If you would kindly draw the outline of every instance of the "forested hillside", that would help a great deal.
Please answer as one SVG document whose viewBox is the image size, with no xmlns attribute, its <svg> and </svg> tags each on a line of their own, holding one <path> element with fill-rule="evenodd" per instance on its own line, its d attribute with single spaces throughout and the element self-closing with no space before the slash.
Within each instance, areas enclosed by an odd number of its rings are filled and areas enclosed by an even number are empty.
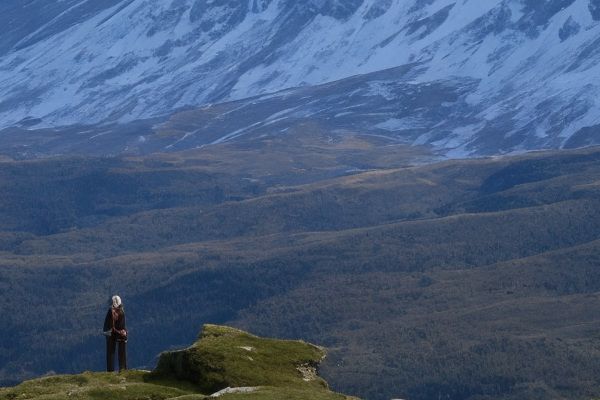
<svg viewBox="0 0 600 400">
<path fill-rule="evenodd" d="M 29 161 L 0 161 L 0 287 L 3 293 L 1 337 L 12 339 L 0 342 L 0 378 L 4 384 L 50 372 L 69 372 L 102 368 L 104 344 L 99 332 L 109 293 L 123 296 L 130 326 L 130 348 L 133 366 L 153 366 L 161 349 L 189 344 L 201 323 L 228 323 L 263 335 L 306 339 L 332 348 L 321 370 L 335 390 L 371 399 L 507 399 L 588 398 L 600 395 L 599 377 L 600 279 L 600 152 L 598 148 L 411 166 L 415 150 L 388 152 L 365 142 L 349 141 L 330 147 L 297 143 L 294 152 L 273 141 L 269 152 L 230 144 L 178 154 L 123 158 L 63 158 Z M 342 168 L 363 162 L 363 170 Z M 263 163 L 250 162 L 249 151 Z"/>
</svg>

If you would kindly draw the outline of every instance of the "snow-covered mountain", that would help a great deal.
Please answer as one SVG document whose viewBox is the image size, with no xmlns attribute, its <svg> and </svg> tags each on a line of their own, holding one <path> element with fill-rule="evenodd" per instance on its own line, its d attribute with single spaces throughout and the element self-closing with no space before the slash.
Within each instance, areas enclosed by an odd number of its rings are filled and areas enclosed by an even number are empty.
<svg viewBox="0 0 600 400">
<path fill-rule="evenodd" d="M 357 96 L 345 83 L 334 106 L 329 91 L 327 103 L 339 118 L 362 105 L 361 115 L 381 115 L 362 129 L 382 132 L 408 143 L 429 144 L 452 155 L 489 154 L 499 152 L 600 143 L 600 0 L 159 0 L 4 0 L 0 6 L 0 22 L 6 29 L 0 37 L 0 128 L 19 124 L 40 127 L 132 121 L 171 113 L 181 108 L 242 99 L 296 87 L 318 85 L 360 74 L 362 78 L 344 81 L 371 88 Z M 415 106 L 411 97 L 397 90 L 428 87 L 454 87 L 460 96 L 439 102 L 435 93 L 428 94 L 434 101 Z M 381 76 L 375 72 L 409 64 L 411 73 Z M 371 96 L 396 105 L 399 116 L 388 108 L 383 113 Z M 271 110 L 255 114 L 256 121 L 248 121 L 248 128 L 272 116 Z M 195 140 L 202 143 L 235 138 L 227 131 L 221 138 Z M 315 98 L 309 105 L 314 108 L 323 99 Z M 303 93 L 300 88 L 287 93 Z M 366 111 L 364 104 L 374 105 Z"/>
</svg>

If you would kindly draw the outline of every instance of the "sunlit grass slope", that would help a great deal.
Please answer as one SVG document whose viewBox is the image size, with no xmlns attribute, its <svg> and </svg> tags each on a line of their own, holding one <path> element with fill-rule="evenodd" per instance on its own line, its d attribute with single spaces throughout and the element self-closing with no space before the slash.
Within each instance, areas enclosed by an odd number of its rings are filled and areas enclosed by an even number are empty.
<svg viewBox="0 0 600 400">
<path fill-rule="evenodd" d="M 87 372 L 77 375 L 50 376 L 25 382 L 15 387 L 0 389 L 0 399 L 42 399 L 47 400 L 72 399 L 76 400 L 99 399 L 130 400 L 164 400 L 168 399 L 187 400 L 205 399 L 224 389 L 230 388 L 217 397 L 227 400 L 240 398 L 251 400 L 289 399 L 342 400 L 351 398 L 330 391 L 325 381 L 317 376 L 316 367 L 325 356 L 325 351 L 319 347 L 300 341 L 288 341 L 260 338 L 236 329 L 213 325 L 205 325 L 199 340 L 187 349 L 162 353 L 156 369 L 152 372 L 131 370 L 124 373 L 101 373 Z"/>
</svg>

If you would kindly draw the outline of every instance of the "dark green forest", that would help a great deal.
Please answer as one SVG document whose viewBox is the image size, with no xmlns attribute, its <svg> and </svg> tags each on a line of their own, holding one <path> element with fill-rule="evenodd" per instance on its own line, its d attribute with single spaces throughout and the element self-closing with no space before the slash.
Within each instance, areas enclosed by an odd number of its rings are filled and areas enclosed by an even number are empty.
<svg viewBox="0 0 600 400">
<path fill-rule="evenodd" d="M 109 158 L 56 158 L 22 161 L 0 160 L 0 289 L 3 295 L 0 353 L 0 382 L 7 384 L 48 373 L 102 370 L 104 345 L 100 330 L 109 294 L 121 294 L 129 323 L 131 364 L 136 367 L 154 367 L 159 351 L 192 343 L 202 323 L 226 323 L 264 336 L 302 339 L 327 346 L 330 352 L 320 371 L 335 390 L 368 399 L 406 398 L 411 400 L 578 399 L 600 396 L 600 148 L 413 165 L 420 155 L 349 140 L 333 148 L 303 143 L 265 143 L 269 150 L 236 144 L 167 155 Z"/>
</svg>

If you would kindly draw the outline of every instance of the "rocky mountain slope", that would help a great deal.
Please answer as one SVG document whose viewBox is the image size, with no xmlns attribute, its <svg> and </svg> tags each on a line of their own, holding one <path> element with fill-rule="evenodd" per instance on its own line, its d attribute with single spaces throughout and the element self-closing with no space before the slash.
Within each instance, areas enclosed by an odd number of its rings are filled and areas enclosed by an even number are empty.
<svg viewBox="0 0 600 400">
<path fill-rule="evenodd" d="M 363 74 L 356 93 L 332 89 L 327 102 L 319 98 L 294 110 L 295 114 L 310 114 L 316 106 L 325 113 L 333 97 L 335 112 L 330 117 L 349 115 L 358 107 L 365 115 L 380 115 L 374 123 L 364 122 L 371 129 L 411 144 L 427 144 L 453 157 L 543 148 L 578 147 L 599 142 L 599 106 L 597 100 L 599 68 L 600 4 L 597 0 L 496 0 L 492 1 L 410 0 L 294 1 L 286 0 L 212 1 L 200 0 L 113 0 L 100 2 L 81 0 L 55 2 L 10 0 L 2 3 L 0 22 L 9 29 L 0 42 L 0 128 L 14 125 L 44 127 L 131 121 L 170 114 L 180 108 L 239 100 L 295 87 L 317 85 Z M 405 114 L 400 104 L 393 105 L 395 112 L 381 111 L 377 104 L 384 99 L 414 106 L 406 91 L 440 89 L 436 97 L 442 100 L 447 87 L 455 87 L 462 99 L 461 103 L 445 102 L 421 105 L 427 109 Z M 393 83 L 370 73 L 411 64 L 412 74 L 393 76 Z M 270 110 L 237 129 L 250 129 L 276 116 L 280 110 Z M 221 134 L 220 140 L 235 138 L 235 130 Z"/>
<path fill-rule="evenodd" d="M 87 372 L 79 375 L 61 376 L 52 376 L 25 382 L 14 388 L 0 388 L 0 400 L 25 399 L 69 399 L 86 400 L 99 399 L 132 400 L 144 399 L 163 400 L 173 399 L 199 400 L 215 398 L 229 399 L 266 400 L 284 399 L 295 400 L 358 400 L 329 391 L 326 382 L 317 376 L 316 368 L 326 354 L 323 349 L 307 343 L 260 338 L 229 327 L 205 325 L 198 341 L 185 350 L 165 352 L 161 354 L 159 364 L 153 372 L 133 370 L 117 374 Z"/>
</svg>

